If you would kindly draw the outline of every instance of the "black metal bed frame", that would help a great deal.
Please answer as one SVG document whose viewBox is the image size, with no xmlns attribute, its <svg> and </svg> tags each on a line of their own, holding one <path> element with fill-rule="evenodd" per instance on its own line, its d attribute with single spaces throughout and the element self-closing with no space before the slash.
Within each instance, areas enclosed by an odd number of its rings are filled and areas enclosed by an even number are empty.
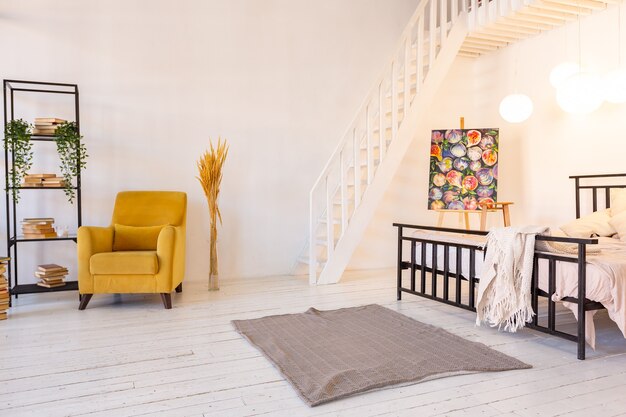
<svg viewBox="0 0 626 417">
<path fill-rule="evenodd" d="M 397 299 L 401 300 L 403 292 L 415 295 L 476 312 L 476 285 L 480 280 L 476 277 L 475 262 L 478 251 L 484 257 L 484 248 L 478 245 L 435 240 L 431 238 L 410 236 L 405 235 L 407 228 L 411 231 L 418 230 L 479 235 L 486 236 L 488 232 L 396 223 L 392 223 L 397 229 Z M 577 257 L 534 251 L 533 276 L 531 288 L 533 309 L 536 313 L 531 322 L 527 324 L 529 328 L 577 342 L 577 358 L 584 361 L 586 352 L 585 331 L 586 312 L 605 308 L 600 303 L 586 299 L 586 245 L 599 243 L 597 239 L 590 239 L 547 236 L 538 236 L 536 240 L 577 244 Z M 578 268 L 578 290 L 577 297 L 564 297 L 561 301 L 577 304 L 578 323 L 576 335 L 561 331 L 556 329 L 556 303 L 551 299 L 556 290 L 556 274 L 557 262 L 576 263 Z M 592 189 L 593 210 L 597 211 L 598 189 L 605 190 L 605 207 L 610 208 L 610 189 L 615 188 L 626 188 L 626 185 L 581 185 L 581 180 L 593 178 L 626 177 L 626 174 L 608 174 L 606 175 L 593 175 L 571 176 L 575 181 L 576 199 L 576 218 L 580 217 L 580 199 L 582 190 Z M 548 263 L 548 292 L 539 289 L 539 271 L 538 264 L 540 259 L 546 259 Z M 540 324 L 538 319 L 539 297 L 548 298 L 547 326 Z M 469 276 L 463 276 L 463 250 L 469 251 Z M 455 271 L 450 270 L 450 248 L 455 248 Z M 409 271 L 410 288 L 403 287 L 403 273 L 405 269 Z M 438 265 L 437 251 L 443 247 L 444 253 L 443 265 Z M 403 250 L 406 241 L 410 248 L 410 260 L 405 260 Z M 431 250 L 431 267 L 427 266 L 426 259 L 428 244 Z M 417 262 L 416 250 L 419 243 L 421 252 L 420 262 Z M 467 300 L 463 299 L 463 287 L 467 288 L 468 295 Z M 443 281 L 443 288 L 438 292 L 439 276 Z M 450 284 L 454 279 L 454 290 L 451 297 Z M 427 273 L 430 273 L 430 287 L 427 286 Z M 419 270 L 419 280 L 416 278 Z"/>
</svg>

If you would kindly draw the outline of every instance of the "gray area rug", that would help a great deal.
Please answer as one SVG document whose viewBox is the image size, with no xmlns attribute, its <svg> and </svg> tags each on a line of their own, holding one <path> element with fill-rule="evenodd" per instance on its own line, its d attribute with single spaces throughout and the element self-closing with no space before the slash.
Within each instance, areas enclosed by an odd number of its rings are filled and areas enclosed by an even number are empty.
<svg viewBox="0 0 626 417">
<path fill-rule="evenodd" d="M 292 385 L 300 396 L 308 405 L 313 406 L 358 393 L 395 384 L 402 384 L 460 373 L 525 369 L 531 366 L 490 348 L 483 344 L 469 341 L 441 329 L 415 320 L 379 305 L 357 307 L 326 311 L 320 311 L 312 308 L 303 313 L 271 316 L 248 320 L 236 320 L 232 322 L 237 331 L 262 352 Z"/>
</svg>

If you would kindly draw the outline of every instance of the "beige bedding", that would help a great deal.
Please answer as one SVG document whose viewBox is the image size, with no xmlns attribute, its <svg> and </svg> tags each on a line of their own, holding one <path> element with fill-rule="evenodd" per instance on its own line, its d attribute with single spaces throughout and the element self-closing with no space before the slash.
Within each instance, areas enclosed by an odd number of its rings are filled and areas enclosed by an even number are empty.
<svg viewBox="0 0 626 417">
<path fill-rule="evenodd" d="M 593 253 L 588 254 L 586 295 L 589 300 L 600 302 L 606 308 L 611 319 L 615 322 L 626 338 L 626 243 L 613 238 L 599 238 L 599 245 L 588 245 L 589 249 L 593 248 Z M 557 261 L 556 272 L 556 291 L 553 297 L 553 301 L 559 301 L 564 297 L 577 297 L 578 285 L 578 267 L 576 263 Z M 462 243 L 480 245 L 484 244 L 485 236 L 467 235 L 434 234 L 418 231 L 413 236 L 453 243 Z M 548 261 L 542 258 L 539 262 L 539 286 L 543 291 L 548 291 Z M 586 339 L 591 347 L 595 349 L 595 329 L 593 321 L 594 310 L 587 313 L 586 328 Z M 469 249 L 462 249 L 461 273 L 469 277 Z M 449 258 L 450 272 L 456 272 L 456 249 L 451 247 Z M 483 259 L 482 252 L 476 252 L 476 263 L 475 267 L 476 277 L 479 278 Z M 444 255 L 443 246 L 438 245 L 437 258 L 438 269 L 443 269 Z M 432 246 L 427 244 L 426 264 L 429 268 L 432 263 Z M 576 304 L 563 302 L 564 305 L 577 315 Z M 416 262 L 421 263 L 421 247 L 417 244 L 416 251 Z"/>
</svg>

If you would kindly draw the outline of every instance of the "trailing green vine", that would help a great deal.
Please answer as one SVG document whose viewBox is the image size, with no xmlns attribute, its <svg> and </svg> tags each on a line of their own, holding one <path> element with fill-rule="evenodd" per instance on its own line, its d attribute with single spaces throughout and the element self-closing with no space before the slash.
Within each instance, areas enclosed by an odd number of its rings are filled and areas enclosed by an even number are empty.
<svg viewBox="0 0 626 417">
<path fill-rule="evenodd" d="M 86 166 L 86 158 L 88 157 L 84 143 L 80 140 L 83 138 L 79 134 L 76 122 L 65 122 L 56 128 L 55 138 L 57 149 L 61 163 L 60 167 L 64 180 L 64 192 L 71 203 L 75 197 L 75 191 L 73 187 L 73 178 L 77 176 Z"/>
<path fill-rule="evenodd" d="M 19 119 L 17 120 L 11 120 L 5 127 L 5 132 L 4 147 L 11 152 L 12 161 L 11 168 L 8 172 L 8 184 L 12 191 L 13 197 L 17 203 L 19 200 L 19 193 L 22 180 L 31 168 L 33 156 L 31 137 L 31 125 L 23 120 Z"/>
</svg>

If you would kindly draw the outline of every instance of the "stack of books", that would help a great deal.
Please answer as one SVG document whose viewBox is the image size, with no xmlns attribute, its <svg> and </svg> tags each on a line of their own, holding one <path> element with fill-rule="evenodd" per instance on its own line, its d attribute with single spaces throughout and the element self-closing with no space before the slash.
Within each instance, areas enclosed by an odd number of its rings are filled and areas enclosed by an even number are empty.
<svg viewBox="0 0 626 417">
<path fill-rule="evenodd" d="M 64 267 L 56 264 L 46 264 L 42 265 L 39 265 L 35 273 L 35 277 L 40 280 L 36 285 L 47 288 L 53 288 L 63 286 L 67 284 L 64 281 L 64 277 L 68 274 L 68 270 Z"/>
<path fill-rule="evenodd" d="M 26 174 L 21 185 L 23 187 L 64 187 L 65 181 L 63 177 L 60 177 L 55 174 L 44 173 L 42 174 Z"/>
<path fill-rule="evenodd" d="M 56 131 L 58 125 L 66 122 L 65 120 L 56 118 L 35 118 L 34 128 L 32 132 L 34 136 L 35 135 L 54 135 Z"/>
<path fill-rule="evenodd" d="M 54 218 L 24 218 L 21 223 L 24 238 L 37 239 L 57 237 L 56 231 L 53 226 Z"/>
<path fill-rule="evenodd" d="M 9 307 L 9 292 L 8 283 L 5 275 L 7 266 L 9 258 L 0 258 L 0 320 L 4 320 L 7 319 L 7 311 Z"/>
<path fill-rule="evenodd" d="M 42 184 L 43 187 L 64 187 L 65 185 L 65 181 L 63 177 L 61 177 L 54 175 L 55 176 L 45 178 L 43 179 Z"/>
</svg>

